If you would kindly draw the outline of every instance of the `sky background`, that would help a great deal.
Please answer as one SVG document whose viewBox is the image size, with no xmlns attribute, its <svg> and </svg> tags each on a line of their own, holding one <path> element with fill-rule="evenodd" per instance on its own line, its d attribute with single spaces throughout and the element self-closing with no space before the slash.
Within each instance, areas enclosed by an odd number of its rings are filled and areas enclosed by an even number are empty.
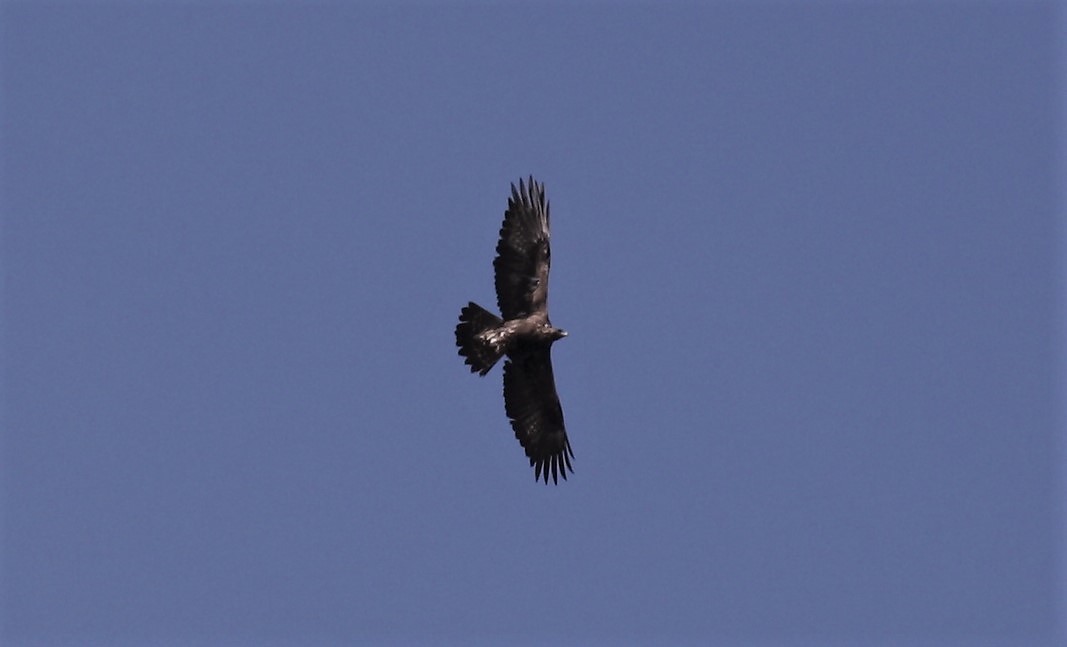
<svg viewBox="0 0 1067 647">
<path fill-rule="evenodd" d="M 4 3 L 0 7 L 2 334 L 0 641 L 5 645 L 549 645 L 1063 645 L 1064 510 L 1063 293 L 1063 12 L 1051 3 L 728 3 L 684 6 L 272 3 Z M 504 416 L 500 371 L 472 377 L 454 348 L 453 325 L 467 300 L 495 306 L 491 262 L 510 183 L 530 174 L 546 183 L 553 214 L 552 321 L 571 333 L 553 349 L 556 377 L 576 458 L 574 475 L 560 486 L 537 484 Z"/>
</svg>

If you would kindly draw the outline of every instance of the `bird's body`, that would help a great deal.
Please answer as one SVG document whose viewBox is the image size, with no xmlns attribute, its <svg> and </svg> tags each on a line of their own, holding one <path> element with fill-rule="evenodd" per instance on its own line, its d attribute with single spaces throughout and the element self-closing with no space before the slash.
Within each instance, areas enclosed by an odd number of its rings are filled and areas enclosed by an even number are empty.
<svg viewBox="0 0 1067 647">
<path fill-rule="evenodd" d="M 550 261 L 549 209 L 543 188 L 530 177 L 528 186 L 520 180 L 518 188 L 514 185 L 502 226 L 494 264 L 497 299 L 502 318 L 471 302 L 462 310 L 455 334 L 459 352 L 473 371 L 483 376 L 505 355 L 504 388 L 505 411 L 538 479 L 558 481 L 558 474 L 566 480 L 573 454 L 566 434 L 562 411 L 556 391 L 550 356 L 551 344 L 568 334 L 550 323 L 547 307 L 547 292 Z"/>
</svg>

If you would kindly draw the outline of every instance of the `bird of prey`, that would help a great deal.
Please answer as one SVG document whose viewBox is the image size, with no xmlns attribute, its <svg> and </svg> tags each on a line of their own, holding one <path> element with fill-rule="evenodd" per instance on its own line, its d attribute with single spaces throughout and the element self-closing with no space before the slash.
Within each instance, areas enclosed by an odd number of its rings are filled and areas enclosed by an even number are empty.
<svg viewBox="0 0 1067 647">
<path fill-rule="evenodd" d="M 535 480 L 557 483 L 559 474 L 566 480 L 573 456 L 565 429 L 563 415 L 554 380 L 550 352 L 553 342 L 568 335 L 565 331 L 551 326 L 547 305 L 550 256 L 549 205 L 546 200 L 543 184 L 537 184 L 531 176 L 527 185 L 520 179 L 518 189 L 512 184 L 494 261 L 495 286 L 501 318 L 470 301 L 461 311 L 455 335 L 460 354 L 473 372 L 485 376 L 503 355 L 507 357 L 503 369 L 503 392 L 506 415 L 535 472 Z"/>
</svg>

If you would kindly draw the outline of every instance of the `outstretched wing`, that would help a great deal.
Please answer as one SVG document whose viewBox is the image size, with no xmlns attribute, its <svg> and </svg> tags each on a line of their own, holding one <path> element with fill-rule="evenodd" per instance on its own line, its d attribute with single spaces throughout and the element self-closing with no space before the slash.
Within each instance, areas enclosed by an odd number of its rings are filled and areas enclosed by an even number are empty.
<svg viewBox="0 0 1067 647">
<path fill-rule="evenodd" d="M 557 475 L 567 478 L 567 470 L 573 471 L 570 461 L 573 455 L 565 429 L 563 415 L 554 381 L 549 347 L 545 347 L 510 355 L 504 366 L 504 388 L 505 410 L 516 436 L 535 470 L 535 480 L 543 479 L 547 485 L 550 471 L 554 483 L 558 483 Z"/>
<path fill-rule="evenodd" d="M 547 294 L 550 259 L 549 206 L 545 198 L 544 186 L 535 182 L 531 176 L 527 185 L 521 179 L 518 188 L 511 184 L 512 193 L 501 229 L 494 262 L 496 291 L 499 309 L 505 320 L 523 318 L 535 313 L 547 313 Z"/>
</svg>

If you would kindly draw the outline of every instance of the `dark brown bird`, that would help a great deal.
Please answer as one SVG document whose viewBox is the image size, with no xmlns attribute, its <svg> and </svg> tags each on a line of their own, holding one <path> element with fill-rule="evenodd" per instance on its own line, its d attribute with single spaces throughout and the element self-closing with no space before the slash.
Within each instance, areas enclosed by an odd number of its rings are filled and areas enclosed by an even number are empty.
<svg viewBox="0 0 1067 647">
<path fill-rule="evenodd" d="M 459 352 L 473 371 L 485 376 L 502 356 L 507 356 L 503 369 L 505 413 L 535 472 L 535 479 L 557 483 L 560 475 L 566 480 L 573 455 L 565 430 L 563 415 L 554 380 L 550 353 L 553 342 L 566 336 L 566 332 L 551 325 L 547 305 L 550 253 L 549 205 L 545 198 L 544 186 L 535 182 L 531 176 L 528 184 L 511 185 L 511 195 L 500 232 L 494 263 L 497 300 L 501 318 L 472 302 L 462 309 L 455 334 Z"/>
</svg>

